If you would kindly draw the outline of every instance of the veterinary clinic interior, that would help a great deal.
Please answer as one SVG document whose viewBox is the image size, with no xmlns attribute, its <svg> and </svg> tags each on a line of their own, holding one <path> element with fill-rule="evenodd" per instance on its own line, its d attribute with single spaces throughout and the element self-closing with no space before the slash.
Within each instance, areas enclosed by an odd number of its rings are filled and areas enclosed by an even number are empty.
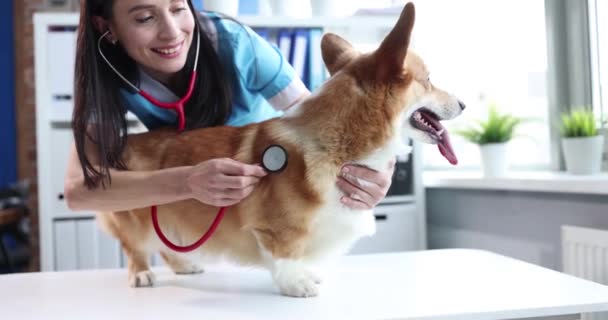
<svg viewBox="0 0 608 320">
<path fill-rule="evenodd" d="M 0 123 L 0 308 L 3 319 L 473 319 L 563 319 L 608 320 L 608 0 L 4 0 L 0 2 L 0 88 L 2 100 Z"/>
</svg>

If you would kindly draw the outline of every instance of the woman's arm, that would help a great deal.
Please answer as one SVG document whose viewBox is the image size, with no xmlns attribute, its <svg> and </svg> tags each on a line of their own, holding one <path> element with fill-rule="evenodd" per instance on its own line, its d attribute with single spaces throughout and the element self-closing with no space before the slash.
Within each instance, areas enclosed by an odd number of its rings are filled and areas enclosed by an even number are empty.
<svg viewBox="0 0 608 320">
<path fill-rule="evenodd" d="M 237 203 L 249 195 L 261 177 L 266 175 L 266 171 L 259 166 L 241 163 L 231 159 L 214 159 L 202 162 L 194 166 L 187 166 L 164 169 L 153 171 L 128 171 L 110 170 L 111 182 L 105 189 L 100 186 L 89 190 L 84 184 L 84 177 L 74 144 L 71 152 L 65 179 L 64 194 L 68 207 L 72 210 L 121 211 L 169 203 L 187 199 L 195 199 L 203 203 L 215 206 L 228 206 Z M 99 158 L 93 148 L 87 148 L 88 159 L 92 161 Z"/>
<path fill-rule="evenodd" d="M 100 186 L 94 189 L 88 189 L 84 184 L 84 178 L 78 157 L 73 144 L 70 154 L 65 182 L 64 193 L 68 207 L 73 210 L 120 211 L 172 202 L 191 198 L 190 193 L 185 182 L 192 167 L 181 167 L 145 172 L 110 170 L 112 180 L 111 184 L 104 189 Z M 89 159 L 97 159 L 90 156 Z"/>
</svg>

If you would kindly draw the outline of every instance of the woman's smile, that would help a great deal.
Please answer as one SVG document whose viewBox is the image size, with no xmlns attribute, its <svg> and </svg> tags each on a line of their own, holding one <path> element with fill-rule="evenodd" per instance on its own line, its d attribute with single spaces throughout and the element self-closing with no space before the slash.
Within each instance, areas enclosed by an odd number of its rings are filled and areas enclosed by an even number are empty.
<svg viewBox="0 0 608 320">
<path fill-rule="evenodd" d="M 174 45 L 152 48 L 151 51 L 152 51 L 162 58 L 168 59 L 172 59 L 180 56 L 183 50 L 182 51 L 185 40 L 182 40 L 182 41 Z"/>
</svg>

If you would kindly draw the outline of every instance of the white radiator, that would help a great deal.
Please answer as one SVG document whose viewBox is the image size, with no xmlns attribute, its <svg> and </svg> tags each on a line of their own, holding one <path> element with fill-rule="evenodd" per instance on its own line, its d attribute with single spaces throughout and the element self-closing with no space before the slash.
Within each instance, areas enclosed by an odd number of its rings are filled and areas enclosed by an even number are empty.
<svg viewBox="0 0 608 320">
<path fill-rule="evenodd" d="M 593 229 L 573 226 L 562 226 L 562 259 L 563 271 L 568 274 L 606 285 L 608 285 L 608 230 Z M 583 314 L 581 320 L 608 320 L 608 311 L 603 313 Z"/>
</svg>

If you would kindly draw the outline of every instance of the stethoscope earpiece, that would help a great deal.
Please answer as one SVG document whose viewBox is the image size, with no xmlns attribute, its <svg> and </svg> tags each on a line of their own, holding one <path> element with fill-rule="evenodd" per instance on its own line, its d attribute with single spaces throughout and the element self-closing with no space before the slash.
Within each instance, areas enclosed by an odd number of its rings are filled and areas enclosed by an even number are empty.
<svg viewBox="0 0 608 320">
<path fill-rule="evenodd" d="M 262 155 L 262 167 L 267 171 L 273 173 L 277 173 L 285 169 L 287 165 L 288 155 L 286 150 L 282 146 L 278 145 L 271 145 L 265 149 Z"/>
</svg>

